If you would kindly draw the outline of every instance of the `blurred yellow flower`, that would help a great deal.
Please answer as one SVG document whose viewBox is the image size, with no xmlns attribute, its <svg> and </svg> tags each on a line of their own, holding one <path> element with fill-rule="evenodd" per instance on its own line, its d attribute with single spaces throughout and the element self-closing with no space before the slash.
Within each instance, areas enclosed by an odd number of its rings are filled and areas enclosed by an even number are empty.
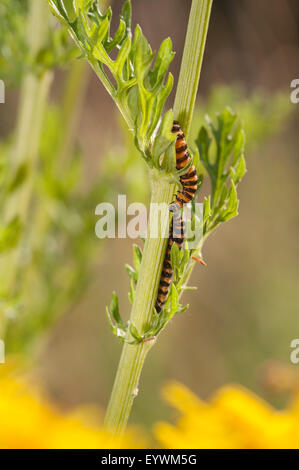
<svg viewBox="0 0 299 470">
<path fill-rule="evenodd" d="M 225 448 L 240 449 L 252 449 L 299 448 L 299 396 L 283 411 L 276 410 L 256 395 L 241 386 L 234 385 L 223 387 L 207 402 L 202 401 L 183 385 L 177 383 L 173 383 L 164 388 L 163 394 L 166 400 L 180 412 L 181 416 L 175 425 L 164 423 L 155 424 L 155 435 L 163 448 L 194 449 L 204 448 L 209 449 Z"/>
<path fill-rule="evenodd" d="M 11 374 L 7 373 L 8 366 L 1 366 L 0 375 L 0 449 L 52 449 L 64 448 L 68 449 L 83 448 L 94 448 L 98 449 L 105 448 L 141 448 L 145 446 L 145 440 L 140 436 L 140 432 L 129 430 L 122 439 L 118 438 L 113 439 L 110 433 L 99 425 L 94 424 L 100 422 L 98 409 L 88 408 L 80 408 L 74 412 L 66 414 L 59 412 L 55 407 L 42 397 L 41 393 L 28 382 L 19 378 L 15 378 L 15 374 L 10 370 Z"/>
</svg>

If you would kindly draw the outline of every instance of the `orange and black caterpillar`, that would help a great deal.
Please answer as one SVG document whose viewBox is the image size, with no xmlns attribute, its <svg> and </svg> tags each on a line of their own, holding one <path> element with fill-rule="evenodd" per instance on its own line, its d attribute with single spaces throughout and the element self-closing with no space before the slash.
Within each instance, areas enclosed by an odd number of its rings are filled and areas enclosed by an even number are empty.
<svg viewBox="0 0 299 470">
<path fill-rule="evenodd" d="M 171 264 L 171 259 L 170 254 L 173 243 L 176 243 L 180 249 L 184 240 L 184 222 L 181 216 L 181 210 L 184 204 L 190 202 L 193 198 L 197 189 L 198 179 L 196 169 L 194 165 L 190 165 L 188 171 L 179 178 L 182 186 L 182 191 L 177 194 L 175 199 L 170 206 L 170 209 L 173 213 L 173 217 L 165 256 L 162 271 L 155 308 L 158 314 L 160 313 L 166 301 L 168 292 L 170 286 L 173 270 Z M 184 134 L 178 122 L 173 120 L 172 132 L 177 134 L 175 146 L 176 152 L 176 166 L 177 170 L 182 170 L 190 161 L 190 156 L 187 147 Z"/>
</svg>

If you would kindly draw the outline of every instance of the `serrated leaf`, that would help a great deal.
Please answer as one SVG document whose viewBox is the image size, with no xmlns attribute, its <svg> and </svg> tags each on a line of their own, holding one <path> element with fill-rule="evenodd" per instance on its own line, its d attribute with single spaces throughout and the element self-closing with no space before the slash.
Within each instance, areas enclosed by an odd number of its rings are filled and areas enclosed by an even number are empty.
<svg viewBox="0 0 299 470">
<path fill-rule="evenodd" d="M 236 167 L 236 169 L 231 169 L 233 170 L 233 174 L 231 176 L 234 183 L 237 186 L 243 178 L 247 170 L 246 168 L 246 164 L 244 156 L 242 155 Z"/>
<path fill-rule="evenodd" d="M 209 135 L 205 127 L 203 126 L 202 126 L 199 132 L 198 136 L 196 140 L 196 144 L 198 148 L 201 160 L 206 164 L 208 165 L 210 164 L 209 155 L 209 151 L 212 140 Z"/>
<path fill-rule="evenodd" d="M 125 40 L 123 42 L 119 51 L 117 58 L 115 62 L 116 72 L 117 70 L 118 75 L 121 75 L 122 73 L 123 68 L 130 52 L 131 44 L 131 39 L 127 36 Z"/>
<path fill-rule="evenodd" d="M 156 58 L 154 67 L 153 71 L 150 71 L 149 75 L 149 79 L 153 90 L 162 85 L 165 75 L 166 74 L 170 64 L 173 59 L 175 54 L 172 50 L 172 42 L 169 37 L 162 42 Z"/>
<path fill-rule="evenodd" d="M 152 134 L 155 130 L 160 118 L 165 103 L 172 89 L 174 80 L 173 75 L 169 73 L 166 83 L 159 91 L 156 97 L 151 97 L 152 101 L 149 102 L 151 106 L 149 106 L 150 112 L 150 124 L 148 128 L 146 133 L 148 140 Z"/>
<path fill-rule="evenodd" d="M 106 46 L 106 50 L 108 53 L 112 51 L 117 45 L 122 44 L 123 40 L 125 40 L 126 36 L 126 24 L 121 18 L 119 26 L 113 38 L 108 42 Z"/>
<path fill-rule="evenodd" d="M 132 13 L 131 2 L 132 1 L 128 0 L 126 1 L 125 1 L 122 7 L 121 17 L 125 23 L 126 25 L 127 31 L 129 34 L 131 27 L 131 19 Z"/>
<path fill-rule="evenodd" d="M 87 0 L 48 0 L 54 13 L 66 24 L 73 38 L 81 50 L 82 55 L 86 57 L 121 111 L 128 124 L 130 129 L 134 129 L 134 140 L 143 157 L 150 167 L 154 166 L 150 150 L 156 129 L 162 117 L 164 104 L 173 86 L 173 78 L 171 74 L 167 75 L 168 67 L 174 56 L 171 39 L 167 38 L 163 41 L 156 57 L 150 46 L 139 25 L 136 26 L 133 37 L 131 42 L 131 1 L 124 2 L 118 27 L 114 37 L 110 37 L 112 13 L 110 8 L 102 15 L 96 2 Z M 115 60 L 111 58 L 110 53 L 115 50 L 119 51 Z M 169 144 L 168 140 L 163 145 L 159 143 L 162 152 Z M 104 66 L 108 67 L 113 79 L 106 72 Z M 159 156 L 156 156 L 156 164 Z"/>
<path fill-rule="evenodd" d="M 231 187 L 230 191 L 227 205 L 225 215 L 225 220 L 228 220 L 233 217 L 237 216 L 238 212 L 238 203 L 236 187 L 233 181 L 231 183 Z"/>
<path fill-rule="evenodd" d="M 201 160 L 206 169 L 211 181 L 212 187 L 212 193 L 210 199 L 204 202 L 203 221 L 203 225 L 204 235 L 206 235 L 222 222 L 226 221 L 237 215 L 238 211 L 238 202 L 237 198 L 236 187 L 243 177 L 246 171 L 245 161 L 243 156 L 245 139 L 243 129 L 237 115 L 227 107 L 217 118 L 217 126 L 214 126 L 210 119 L 208 119 L 210 134 L 205 128 L 201 128 L 196 143 L 200 153 Z M 216 149 L 215 156 L 211 151 Z M 212 146 L 211 135 L 214 141 Z"/>
</svg>

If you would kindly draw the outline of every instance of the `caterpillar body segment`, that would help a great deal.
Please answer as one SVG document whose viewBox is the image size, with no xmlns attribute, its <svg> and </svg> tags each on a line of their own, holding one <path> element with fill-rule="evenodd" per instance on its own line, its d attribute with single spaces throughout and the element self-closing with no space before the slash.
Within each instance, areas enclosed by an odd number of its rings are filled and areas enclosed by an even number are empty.
<svg viewBox="0 0 299 470">
<path fill-rule="evenodd" d="M 158 294 L 155 307 L 157 313 L 160 313 L 163 308 L 166 301 L 173 273 L 173 270 L 171 264 L 171 249 L 173 244 L 176 243 L 180 250 L 184 240 L 184 222 L 181 218 L 180 223 L 180 228 L 179 232 L 175 233 L 173 229 L 173 224 L 171 224 L 170 236 L 168 240 L 166 251 L 164 259 L 160 281 L 159 285 Z"/>
<path fill-rule="evenodd" d="M 181 215 L 181 210 L 185 204 L 189 203 L 194 197 L 197 190 L 198 180 L 196 169 L 194 165 L 190 165 L 187 172 L 179 178 L 183 189 L 177 194 L 175 199 L 171 204 L 169 209 L 173 214 L 169 237 L 164 260 L 158 292 L 155 308 L 158 314 L 163 308 L 167 298 L 173 272 L 170 254 L 173 243 L 176 243 L 179 248 L 181 249 L 184 239 L 184 222 Z M 189 164 L 190 160 L 190 156 L 184 134 L 178 122 L 173 120 L 172 132 L 177 134 L 175 146 L 176 154 L 176 167 L 179 171 Z"/>
</svg>

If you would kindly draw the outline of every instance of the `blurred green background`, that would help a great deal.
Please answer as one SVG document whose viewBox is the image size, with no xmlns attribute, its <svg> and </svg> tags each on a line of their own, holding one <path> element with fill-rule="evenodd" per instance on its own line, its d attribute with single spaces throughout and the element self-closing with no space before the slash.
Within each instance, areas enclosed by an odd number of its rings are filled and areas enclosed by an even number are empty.
<svg viewBox="0 0 299 470">
<path fill-rule="evenodd" d="M 227 105 L 241 114 L 247 135 L 247 175 L 239 188 L 240 208 L 238 217 L 218 229 L 205 245 L 203 254 L 208 266 L 196 268 L 190 283 L 199 287 L 184 298 L 191 305 L 188 311 L 174 320 L 161 336 L 146 362 L 131 421 L 149 426 L 155 421 L 170 417 L 173 413 L 160 398 L 161 387 L 169 378 L 181 381 L 204 399 L 225 382 L 236 382 L 249 387 L 277 405 L 282 405 L 285 398 L 261 386 L 262 365 L 269 360 L 279 360 L 290 364 L 290 343 L 299 333 L 298 310 L 299 305 L 297 246 L 299 232 L 297 179 L 298 171 L 298 107 L 290 101 L 290 81 L 298 77 L 299 27 L 299 4 L 294 0 L 214 0 L 213 8 L 193 127 L 194 137 L 207 112 L 213 117 Z M 103 409 L 108 401 L 122 345 L 111 333 L 105 315 L 105 307 L 114 289 L 118 292 L 123 316 L 129 316 L 128 279 L 123 266 L 132 259 L 132 240 L 97 240 L 93 229 L 97 220 L 94 211 L 97 204 L 107 200 L 116 203 L 118 194 L 127 194 L 129 203 L 133 201 L 149 202 L 149 189 L 145 165 L 136 150 L 108 95 L 88 66 L 77 62 L 62 66 L 72 55 L 71 46 L 51 18 L 50 31 L 57 31 L 41 64 L 54 71 L 38 152 L 39 163 L 36 168 L 30 215 L 25 225 L 30 223 L 33 236 L 24 236 L 22 244 L 30 247 L 30 261 L 24 261 L 16 297 L 8 299 L 4 311 L 8 321 L 6 336 L 8 351 L 17 352 L 31 361 L 34 372 L 53 400 L 66 409 L 82 403 L 98 403 Z M 28 70 L 23 65 L 22 51 L 15 44 L 23 44 L 22 18 L 28 14 L 22 3 L 14 0 L 20 11 L 6 18 L 5 0 L 0 10 L 0 24 L 3 32 L 11 29 L 11 20 L 17 34 L 1 36 L 0 77 L 6 82 L 6 103 L 0 106 L 1 163 L 4 169 L 14 147 L 14 133 L 21 87 Z M 171 69 L 177 81 L 191 1 L 171 0 L 157 1 L 133 0 L 133 21 L 141 25 L 153 48 L 157 48 L 164 37 L 172 37 L 176 54 Z M 39 232 L 40 213 L 47 218 L 46 228 Z M 117 18 L 122 2 L 113 0 L 113 10 Z M 60 138 L 69 124 L 69 142 Z M 59 157 L 67 154 L 62 170 Z M 4 211 L 7 197 L 0 200 Z"/>
</svg>

